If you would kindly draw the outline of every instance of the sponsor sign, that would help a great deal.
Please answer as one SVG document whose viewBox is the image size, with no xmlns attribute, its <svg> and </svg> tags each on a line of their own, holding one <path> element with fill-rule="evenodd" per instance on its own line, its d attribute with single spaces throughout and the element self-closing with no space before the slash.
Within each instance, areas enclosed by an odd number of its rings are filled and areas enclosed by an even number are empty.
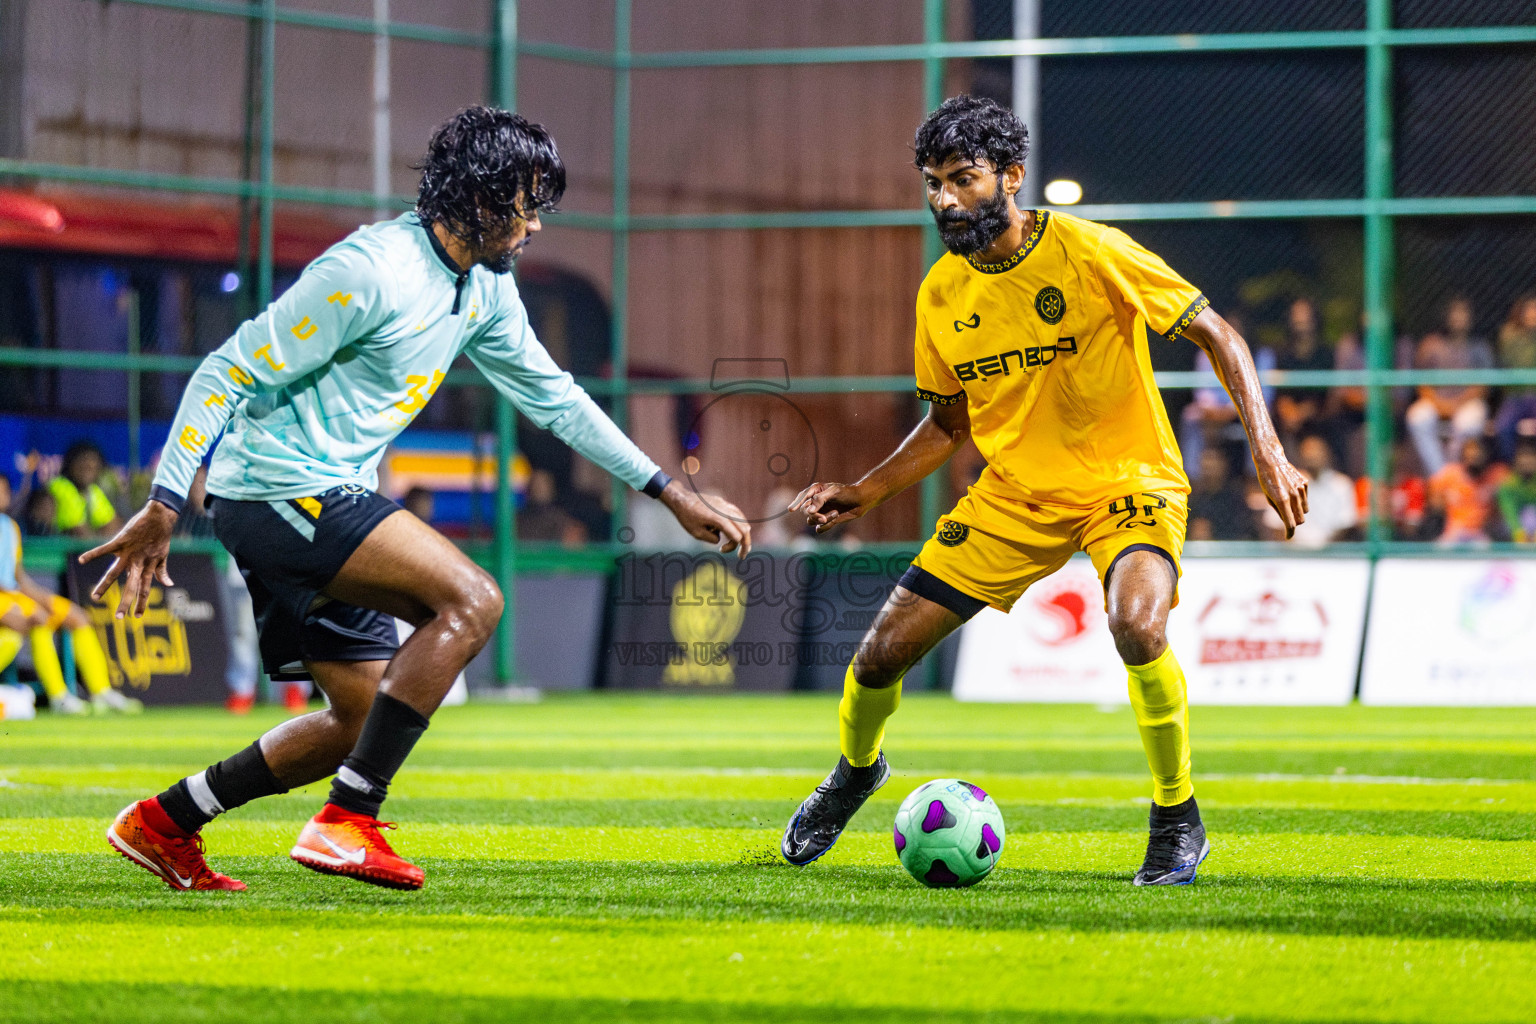
<svg viewBox="0 0 1536 1024">
<path fill-rule="evenodd" d="M 1370 570 L 1365 562 L 1322 559 L 1192 559 L 1185 562 L 1178 606 L 1169 618 L 1168 637 L 1188 678 L 1190 701 L 1197 704 L 1346 704 L 1352 699 Z M 1110 703 L 1126 701 L 1126 674 L 1108 631 L 1101 587 L 1087 557 L 1076 557 L 1059 572 L 1032 587 L 1007 615 L 988 608 L 964 628 L 954 690 L 959 699 Z"/>
<path fill-rule="evenodd" d="M 609 687 L 713 692 L 789 690 L 794 681 L 804 595 L 794 579 L 785 575 L 785 564 L 760 555 L 744 560 L 712 554 L 669 552 L 620 557 L 613 589 L 611 638 L 604 653 L 604 685 Z"/>
<path fill-rule="evenodd" d="M 176 586 L 151 585 L 147 609 L 141 618 L 126 616 L 120 620 L 113 617 L 121 594 L 118 581 L 109 587 L 101 602 L 93 602 L 89 594 L 107 564 L 106 558 L 82 567 L 75 552 L 68 555 L 67 586 L 69 598 L 86 610 L 107 655 L 112 683 L 147 704 L 221 704 L 228 694 L 225 677 L 229 654 L 224 622 L 226 612 L 219 573 L 210 554 L 174 552 L 172 566 Z"/>
<path fill-rule="evenodd" d="M 1536 705 L 1536 663 L 1532 642 L 1536 635 L 1536 561 L 1383 559 L 1378 565 L 1362 675 L 1361 702 L 1380 705 Z"/>
</svg>

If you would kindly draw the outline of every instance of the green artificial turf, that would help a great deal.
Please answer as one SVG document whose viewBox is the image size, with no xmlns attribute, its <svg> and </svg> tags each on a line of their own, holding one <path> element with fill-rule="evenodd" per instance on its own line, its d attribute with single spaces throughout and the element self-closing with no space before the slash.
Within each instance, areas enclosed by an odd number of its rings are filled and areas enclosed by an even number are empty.
<svg viewBox="0 0 1536 1024">
<path fill-rule="evenodd" d="M 1194 709 L 1196 785 L 1214 849 L 1194 887 L 1138 890 L 1128 884 L 1144 845 L 1148 780 L 1130 712 L 1087 707 L 970 705 L 912 695 L 890 727 L 886 748 L 898 772 L 828 857 L 800 870 L 774 856 L 782 823 L 835 759 L 835 698 L 683 698 L 580 695 L 519 705 L 443 709 L 393 788 L 386 814 L 403 825 L 391 840 L 428 872 L 424 891 L 401 894 L 306 872 L 284 854 L 325 793 L 321 785 L 236 810 L 206 830 L 211 862 L 251 884 L 247 893 L 175 893 L 108 850 L 102 831 L 119 808 L 238 748 L 279 719 L 271 711 L 240 719 L 215 711 L 154 711 L 141 718 L 0 722 L 0 1021 L 531 1021 L 880 1022 L 1407 1021 L 1533 1021 L 1536 1013 L 1536 710 Z M 1009 824 L 1002 864 L 983 885 L 964 891 L 928 891 L 903 874 L 890 847 L 889 824 L 898 801 L 922 780 L 960 774 L 994 794 Z"/>
</svg>

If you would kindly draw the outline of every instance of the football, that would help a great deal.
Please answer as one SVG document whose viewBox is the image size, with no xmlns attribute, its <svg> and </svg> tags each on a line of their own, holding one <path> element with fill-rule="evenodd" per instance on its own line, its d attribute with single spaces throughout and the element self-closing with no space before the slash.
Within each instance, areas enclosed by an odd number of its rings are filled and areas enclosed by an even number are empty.
<svg viewBox="0 0 1536 1024">
<path fill-rule="evenodd" d="M 930 887 L 966 887 L 982 881 L 994 868 L 1001 855 L 1005 838 L 1004 819 L 996 803 L 979 787 L 959 779 L 939 779 L 922 784 L 905 799 L 897 813 L 894 826 L 894 845 L 899 860 L 913 878 Z"/>
</svg>

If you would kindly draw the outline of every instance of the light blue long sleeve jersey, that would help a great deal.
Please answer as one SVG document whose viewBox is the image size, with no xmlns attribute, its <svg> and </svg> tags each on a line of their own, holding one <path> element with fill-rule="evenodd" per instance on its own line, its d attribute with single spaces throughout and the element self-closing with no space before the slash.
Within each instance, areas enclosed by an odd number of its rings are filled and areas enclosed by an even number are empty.
<svg viewBox="0 0 1536 1024">
<path fill-rule="evenodd" d="M 224 433 L 211 462 L 207 492 L 235 500 L 275 500 L 314 495 L 343 483 L 377 487 L 377 465 L 385 448 L 427 404 L 457 355 L 463 351 L 524 415 L 633 488 L 656 494 L 667 478 L 554 361 L 534 335 L 513 277 L 476 266 L 461 274 L 415 216 L 411 212 L 392 220 L 361 228 L 311 262 L 292 287 L 203 361 L 186 388 L 156 474 L 151 496 L 179 509 L 209 445 Z"/>
</svg>

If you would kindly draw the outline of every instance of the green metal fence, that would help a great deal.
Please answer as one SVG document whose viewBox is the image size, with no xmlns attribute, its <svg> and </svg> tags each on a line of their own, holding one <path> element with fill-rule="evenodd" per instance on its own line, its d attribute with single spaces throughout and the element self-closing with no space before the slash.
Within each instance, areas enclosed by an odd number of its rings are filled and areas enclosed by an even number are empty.
<svg viewBox="0 0 1536 1024">
<path fill-rule="evenodd" d="M 238 197 L 254 202 L 258 211 L 257 302 L 270 302 L 273 284 L 273 211 L 278 201 L 372 208 L 377 197 L 367 192 L 279 185 L 274 179 L 276 28 L 280 24 L 438 43 L 484 51 L 491 59 L 487 100 L 510 109 L 517 104 L 517 58 L 534 57 L 603 69 L 613 76 L 612 213 L 567 212 L 554 226 L 612 234 L 612 378 L 580 381 L 591 393 L 617 396 L 708 392 L 708 380 L 628 381 L 630 239 L 635 232 L 802 228 L 932 226 L 915 185 L 913 207 L 900 209 L 635 215 L 630 208 L 631 76 L 635 70 L 888 62 L 921 62 L 926 110 L 942 101 L 945 60 L 973 58 L 1329 51 L 1363 51 L 1365 65 L 1364 190 L 1357 198 L 1082 205 L 1072 209 L 1081 216 L 1104 221 L 1349 218 L 1364 222 L 1365 371 L 1272 373 L 1267 382 L 1279 387 L 1366 386 L 1368 394 L 1367 442 L 1370 475 L 1378 488 L 1386 479 L 1391 430 L 1390 388 L 1423 384 L 1536 384 L 1536 371 L 1405 371 L 1392 369 L 1395 217 L 1536 214 L 1536 195 L 1395 197 L 1393 193 L 1393 54 L 1409 47 L 1494 47 L 1536 43 L 1536 26 L 1393 29 L 1393 0 L 1365 0 L 1364 30 L 1262 32 L 975 41 L 946 41 L 944 0 L 923 0 L 923 42 L 913 44 L 637 53 L 631 47 L 634 0 L 613 0 L 613 47 L 599 50 L 527 40 L 519 34 L 517 0 L 490 0 L 488 32 L 468 32 L 422 24 L 335 15 L 279 6 L 276 0 L 117 0 L 127 4 L 243 19 L 260 30 L 259 123 L 254 127 L 257 179 L 245 181 L 0 159 L 0 175 Z M 585 553 L 553 555 L 516 544 L 507 474 L 514 448 L 515 416 L 509 403 L 498 395 L 495 419 L 499 458 L 494 545 L 488 555 L 509 594 L 518 569 L 605 565 L 613 545 L 597 545 Z M 200 362 L 196 357 L 0 349 L 0 365 L 61 366 L 146 372 L 189 372 Z M 801 393 L 910 390 L 909 376 L 800 378 L 794 384 Z M 1380 517 L 1371 520 L 1367 544 L 1339 546 L 1340 555 L 1413 550 L 1392 542 Z M 498 676 L 513 676 L 511 601 L 497 647 Z M 940 514 L 941 487 L 936 476 L 923 485 L 923 521 Z M 1209 379 L 1195 373 L 1159 373 L 1160 386 L 1178 389 L 1205 385 Z M 626 493 L 615 491 L 615 527 L 624 521 Z M 940 251 L 935 232 L 927 230 L 925 252 L 935 259 Z M 478 375 L 455 373 L 451 383 L 478 384 Z M 613 404 L 614 419 L 625 426 L 626 403 Z M 1227 549 L 1252 553 L 1252 545 Z"/>
</svg>

